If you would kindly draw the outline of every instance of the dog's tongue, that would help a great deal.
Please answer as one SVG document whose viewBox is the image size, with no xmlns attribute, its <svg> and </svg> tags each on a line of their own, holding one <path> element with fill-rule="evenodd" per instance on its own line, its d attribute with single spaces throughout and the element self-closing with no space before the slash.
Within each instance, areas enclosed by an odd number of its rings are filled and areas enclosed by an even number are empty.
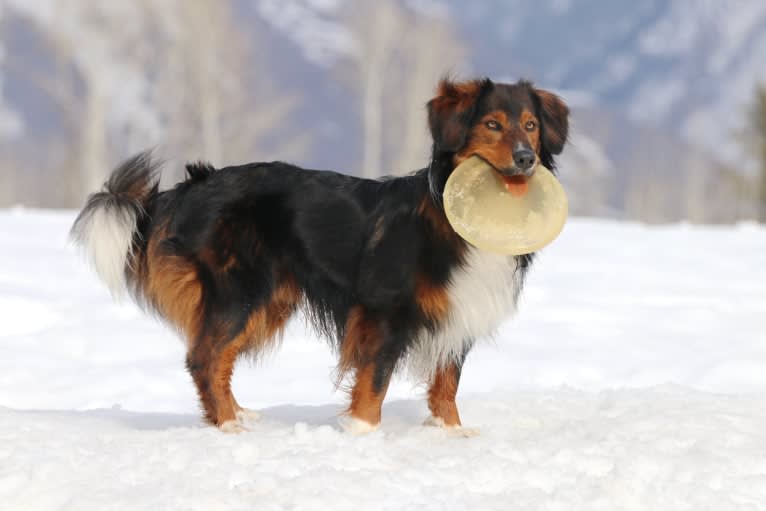
<svg viewBox="0 0 766 511">
<path fill-rule="evenodd" d="M 505 186 L 509 193 L 516 197 L 523 197 L 528 191 L 529 187 L 528 183 L 528 179 L 526 176 L 519 175 L 515 176 L 502 176 L 503 181 Z"/>
</svg>

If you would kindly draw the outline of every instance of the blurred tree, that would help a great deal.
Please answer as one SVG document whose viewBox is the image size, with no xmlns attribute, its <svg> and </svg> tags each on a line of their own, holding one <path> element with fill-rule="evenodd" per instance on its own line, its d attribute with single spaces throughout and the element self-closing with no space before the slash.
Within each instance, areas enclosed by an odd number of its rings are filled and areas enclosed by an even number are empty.
<svg viewBox="0 0 766 511">
<path fill-rule="evenodd" d="M 619 164 L 626 177 L 622 198 L 627 218 L 653 223 L 685 220 L 698 223 L 711 223 L 730 222 L 752 217 L 754 199 L 752 178 L 722 163 L 698 146 L 680 140 L 660 131 L 641 129 L 633 133 L 631 151 Z"/>
<path fill-rule="evenodd" d="M 425 104 L 434 96 L 438 80 L 448 72 L 459 71 L 459 66 L 466 58 L 467 50 L 457 36 L 452 26 L 444 19 L 425 18 L 421 15 L 411 14 L 409 22 L 410 26 L 401 42 L 402 46 L 401 80 L 397 80 L 402 88 L 391 95 L 391 110 L 397 113 L 396 126 L 389 132 L 392 137 L 391 144 L 391 152 L 396 160 L 391 163 L 396 172 L 408 172 L 426 164 L 430 155 L 431 138 L 428 128 Z"/>
<path fill-rule="evenodd" d="M 32 61 L 11 52 L 1 64 L 51 104 L 57 118 L 49 120 L 54 132 L 43 148 L 39 139 L 29 146 L 42 155 L 34 157 L 42 170 L 33 174 L 49 177 L 44 183 L 61 183 L 56 187 L 29 186 L 33 178 L 28 169 L 14 177 L 15 187 L 40 190 L 30 203 L 48 206 L 80 206 L 86 195 L 100 188 L 112 166 L 128 154 L 159 143 L 173 156 L 186 160 L 205 158 L 217 165 L 283 156 L 295 161 L 306 153 L 310 140 L 307 133 L 296 130 L 289 120 L 300 102 L 298 96 L 280 91 L 270 73 L 269 62 L 252 43 L 249 27 L 240 26 L 232 13 L 230 1 L 138 0 L 134 2 L 103 2 L 99 0 L 73 0 L 50 3 L 50 9 L 40 9 L 38 4 L 21 2 L 12 6 L 33 28 L 29 32 L 44 54 Z"/>
<path fill-rule="evenodd" d="M 44 48 L 50 53 L 50 68 L 34 67 L 15 54 L 8 55 L 5 65 L 40 93 L 45 95 L 58 109 L 65 131 L 59 138 L 65 139 L 77 163 L 70 168 L 74 173 L 62 177 L 62 181 L 77 183 L 72 188 L 64 187 L 72 193 L 59 198 L 65 205 L 80 204 L 86 194 L 101 186 L 113 161 L 109 149 L 109 136 L 112 128 L 115 108 L 117 99 L 133 103 L 132 111 L 138 111 L 140 91 L 133 87 L 134 97 L 128 99 L 130 78 L 140 72 L 140 61 L 135 57 L 144 40 L 140 32 L 139 13 L 132 4 L 101 2 L 97 0 L 72 0 L 68 2 L 52 2 L 49 12 L 36 9 L 34 5 L 21 3 L 18 7 L 28 9 L 20 12 L 37 26 L 38 34 L 45 42 Z"/>
<path fill-rule="evenodd" d="M 343 20 L 348 26 L 357 45 L 352 56 L 354 76 L 353 80 L 359 92 L 363 134 L 362 177 L 377 177 L 381 175 L 383 152 L 383 135 L 384 85 L 394 62 L 394 53 L 398 43 L 405 33 L 406 27 L 405 12 L 397 2 L 380 2 L 373 0 L 359 0 L 350 4 Z"/>
<path fill-rule="evenodd" d="M 567 192 L 570 201 L 569 206 L 570 214 L 575 215 L 598 216 L 608 216 L 611 212 L 609 208 L 609 193 L 613 178 L 614 165 L 605 152 L 603 147 L 598 141 L 591 137 L 592 131 L 588 132 L 582 129 L 579 122 L 571 122 L 569 140 L 565 150 L 556 160 L 558 168 L 560 169 L 559 178 Z"/>
<path fill-rule="evenodd" d="M 675 154 L 673 142 L 666 139 L 663 134 L 646 131 L 641 134 L 642 138 L 632 146 L 628 157 L 621 163 L 626 175 L 624 202 L 625 213 L 628 218 L 653 223 L 679 219 L 679 212 L 674 210 L 682 201 L 678 184 L 679 176 L 677 169 L 668 158 Z"/>
<path fill-rule="evenodd" d="M 349 3 L 342 20 L 357 45 L 341 65 L 340 71 L 358 92 L 360 115 L 363 127 L 362 158 L 362 175 L 366 177 L 378 177 L 390 167 L 400 172 L 408 172 L 427 163 L 429 141 L 424 104 L 432 97 L 438 78 L 464 60 L 466 51 L 445 19 L 431 17 L 415 12 L 396 1 L 357 0 Z"/>
<path fill-rule="evenodd" d="M 751 219 L 757 217 L 757 206 L 755 198 L 753 177 L 743 173 L 741 169 L 725 164 L 720 166 L 719 173 L 714 181 L 709 183 L 708 187 L 713 197 L 717 199 L 716 217 L 711 221 L 734 222 L 744 219 Z"/>
<path fill-rule="evenodd" d="M 0 149 L 0 205 L 8 205 L 12 204 L 18 199 L 17 174 L 14 169 L 13 155 L 7 151 Z"/>
<path fill-rule="evenodd" d="M 758 182 L 757 186 L 758 220 L 762 223 L 766 223 L 766 85 L 761 84 L 756 87 L 755 100 L 751 108 L 750 116 L 751 138 L 752 147 L 759 162 Z"/>
<path fill-rule="evenodd" d="M 307 132 L 298 133 L 288 121 L 299 104 L 298 95 L 279 90 L 270 72 L 268 59 L 259 49 L 264 46 L 251 39 L 237 23 L 229 3 L 216 0 L 198 0 L 191 2 L 176 0 L 162 2 L 144 1 L 157 27 L 159 43 L 150 67 L 156 71 L 156 83 L 152 90 L 153 102 L 162 116 L 166 134 L 164 138 L 174 154 L 186 159 L 205 159 L 218 166 L 228 164 L 282 157 L 295 161 L 306 153 L 310 141 Z M 248 32 L 259 32 L 248 26 Z"/>
</svg>

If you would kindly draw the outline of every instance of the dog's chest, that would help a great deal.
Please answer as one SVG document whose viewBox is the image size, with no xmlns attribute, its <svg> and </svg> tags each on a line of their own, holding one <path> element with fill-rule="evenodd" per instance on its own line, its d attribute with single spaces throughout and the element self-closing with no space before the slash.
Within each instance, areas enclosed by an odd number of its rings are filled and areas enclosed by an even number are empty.
<svg viewBox="0 0 766 511">
<path fill-rule="evenodd" d="M 446 366 L 450 361 L 458 360 L 476 339 L 491 335 L 501 323 L 515 312 L 517 299 L 522 285 L 522 273 L 514 257 L 493 254 L 470 247 L 463 266 L 453 271 L 448 289 L 450 307 L 448 317 L 434 334 L 422 332 L 409 361 L 410 371 L 422 378 L 430 377 L 437 368 Z"/>
<path fill-rule="evenodd" d="M 448 291 L 450 300 L 450 316 L 445 326 L 443 335 L 448 338 L 474 338 L 490 335 L 498 326 L 514 312 L 521 284 L 516 259 L 511 256 L 504 256 L 490 253 L 471 248 L 465 260 L 465 264 L 453 273 Z"/>
</svg>

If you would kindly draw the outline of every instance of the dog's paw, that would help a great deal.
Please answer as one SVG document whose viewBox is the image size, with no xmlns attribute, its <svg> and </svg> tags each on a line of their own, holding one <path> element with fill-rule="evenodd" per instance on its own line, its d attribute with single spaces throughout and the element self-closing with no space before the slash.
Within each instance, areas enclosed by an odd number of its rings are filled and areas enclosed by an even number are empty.
<svg viewBox="0 0 766 511">
<path fill-rule="evenodd" d="M 372 424 L 364 420 L 347 415 L 343 415 L 338 418 L 338 422 L 340 426 L 345 432 L 356 435 L 364 435 L 375 431 L 379 428 L 380 424 Z"/>
<path fill-rule="evenodd" d="M 480 435 L 480 430 L 476 428 L 469 428 L 461 426 L 448 426 L 444 428 L 446 429 L 447 435 L 451 437 L 468 438 L 475 437 Z"/>
<path fill-rule="evenodd" d="M 237 420 L 229 420 L 222 423 L 219 427 L 220 431 L 229 434 L 237 434 L 252 431 Z"/>
<path fill-rule="evenodd" d="M 424 420 L 423 424 L 424 426 L 445 428 L 445 423 L 444 421 L 441 417 L 431 416 Z"/>
<path fill-rule="evenodd" d="M 447 425 L 441 417 L 431 416 L 424 421 L 423 426 L 436 427 L 444 429 L 448 436 L 455 437 L 463 437 L 465 438 L 479 436 L 480 432 L 478 429 L 472 428 L 467 428 L 460 425 Z"/>
<path fill-rule="evenodd" d="M 248 423 L 255 422 L 261 419 L 261 414 L 255 410 L 244 408 L 240 408 L 236 413 L 236 418 L 238 422 L 243 423 Z"/>
</svg>

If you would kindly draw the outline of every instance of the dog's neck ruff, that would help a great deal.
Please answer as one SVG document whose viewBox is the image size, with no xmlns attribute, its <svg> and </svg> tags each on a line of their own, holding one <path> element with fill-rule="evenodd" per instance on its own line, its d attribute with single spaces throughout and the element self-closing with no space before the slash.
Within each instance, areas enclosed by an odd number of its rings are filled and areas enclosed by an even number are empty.
<svg viewBox="0 0 766 511">
<path fill-rule="evenodd" d="M 426 381 L 432 377 L 435 371 L 454 362 L 459 364 L 475 340 L 491 336 L 503 321 L 511 317 L 515 311 L 523 279 L 522 270 L 515 257 L 491 253 L 468 245 L 463 264 L 453 270 L 448 287 L 449 305 L 449 315 L 433 333 L 425 330 L 421 332 L 407 359 L 408 373 L 417 380 Z"/>
</svg>

